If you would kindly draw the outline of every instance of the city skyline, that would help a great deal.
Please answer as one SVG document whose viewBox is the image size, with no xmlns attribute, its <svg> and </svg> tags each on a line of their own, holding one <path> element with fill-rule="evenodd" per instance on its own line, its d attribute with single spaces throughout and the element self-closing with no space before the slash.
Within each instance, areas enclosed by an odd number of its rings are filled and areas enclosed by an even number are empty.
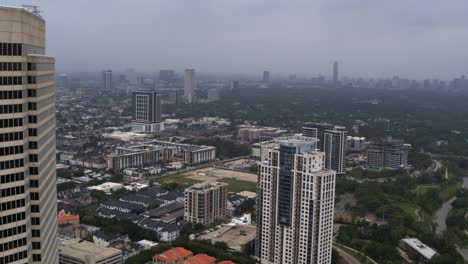
<svg viewBox="0 0 468 264">
<path fill-rule="evenodd" d="M 468 62 L 462 55 L 468 41 L 466 12 L 468 3 L 457 1 L 452 5 L 431 1 L 422 6 L 417 3 L 405 4 L 401 0 L 377 5 L 369 0 L 353 4 L 342 1 L 332 3 L 321 1 L 310 3 L 303 1 L 284 2 L 280 1 L 259 1 L 255 3 L 244 1 L 214 3 L 210 1 L 175 3 L 141 0 L 138 5 L 122 1 L 81 2 L 57 3 L 29 0 L 24 4 L 39 4 L 45 18 L 50 21 L 48 30 L 49 50 L 57 57 L 58 71 L 93 71 L 111 68 L 116 70 L 133 67 L 138 70 L 181 69 L 192 66 L 202 72 L 259 72 L 268 67 L 272 73 L 330 74 L 328 70 L 334 60 L 340 62 L 342 76 L 369 77 L 388 77 L 397 75 L 408 78 L 423 79 L 427 78 L 448 79 L 468 73 Z M 16 1 L 4 0 L 0 4 L 17 5 Z M 95 41 L 87 43 L 80 40 L 88 36 Z M 88 18 L 81 23 L 73 23 L 84 15 Z M 92 33 L 86 29 L 93 27 Z M 62 19 L 65 13 L 68 19 Z M 354 39 L 351 43 L 345 39 Z"/>
</svg>

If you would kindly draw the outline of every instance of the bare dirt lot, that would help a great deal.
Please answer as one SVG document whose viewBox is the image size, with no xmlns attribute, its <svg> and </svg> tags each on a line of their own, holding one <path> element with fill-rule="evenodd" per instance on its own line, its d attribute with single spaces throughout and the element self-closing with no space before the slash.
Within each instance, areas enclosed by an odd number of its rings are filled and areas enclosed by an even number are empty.
<svg viewBox="0 0 468 264">
<path fill-rule="evenodd" d="M 255 174 L 245 172 L 241 172 L 223 169 L 211 167 L 208 167 L 190 172 L 186 174 L 186 178 L 202 181 L 216 181 L 225 178 L 232 178 L 237 180 L 253 182 L 257 182 L 257 175 Z"/>
</svg>

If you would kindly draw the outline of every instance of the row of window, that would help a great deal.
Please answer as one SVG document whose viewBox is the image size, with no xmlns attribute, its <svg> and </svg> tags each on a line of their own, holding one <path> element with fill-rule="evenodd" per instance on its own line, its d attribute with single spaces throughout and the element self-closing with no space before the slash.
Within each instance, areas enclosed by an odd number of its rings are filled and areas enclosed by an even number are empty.
<svg viewBox="0 0 468 264">
<path fill-rule="evenodd" d="M 16 104 L 12 105 L 0 105 L 0 114 L 18 113 L 21 113 L 23 110 L 23 105 L 21 104 Z"/>
<path fill-rule="evenodd" d="M 9 255 L 4 257 L 0 257 L 0 264 L 5 264 L 15 262 L 19 260 L 27 258 L 27 250 L 26 250 L 24 251 L 23 251 Z"/>
<path fill-rule="evenodd" d="M 2 244 L 0 244 L 0 252 L 1 252 L 13 249 L 27 245 L 27 239 L 25 238 L 21 238 L 23 239 L 20 239 L 12 241 Z"/>
<path fill-rule="evenodd" d="M 1 217 L 0 218 L 1 221 L 0 222 L 1 225 L 8 224 L 14 222 L 20 221 L 26 219 L 26 213 L 24 212 L 20 212 L 22 213 L 18 213 L 5 216 Z"/>
<path fill-rule="evenodd" d="M 18 145 L 20 146 L 13 146 L 0 148 L 0 156 L 5 156 L 19 154 L 24 153 L 24 149 L 23 145 Z"/>
<path fill-rule="evenodd" d="M 11 119 L 0 119 L 0 128 L 4 128 L 13 127 L 23 126 L 23 119 L 21 118 L 15 118 Z"/>
<path fill-rule="evenodd" d="M 23 132 L 10 132 L 8 133 L 0 133 L 0 142 L 15 141 L 24 139 L 23 138 Z"/>
<path fill-rule="evenodd" d="M 0 71 L 23 71 L 23 63 L 19 62 L 0 62 Z M 49 63 L 40 64 L 32 63 L 27 63 L 27 70 L 29 71 L 44 70 L 52 70 L 54 69 L 54 65 Z"/>
<path fill-rule="evenodd" d="M 13 209 L 23 207 L 25 206 L 25 199 L 18 199 L 20 200 L 16 200 L 2 203 L 1 206 L 1 210 L 4 211 Z M 1 231 L 0 233 L 0 239 L 1 237 Z"/>
<path fill-rule="evenodd" d="M 0 192 L 1 197 L 3 198 L 20 194 L 23 194 L 25 191 L 25 187 L 23 186 L 15 186 L 17 187 L 13 187 L 2 189 Z"/>
<path fill-rule="evenodd" d="M 1 62 L 0 65 L 0 71 L 22 71 L 23 65 L 22 63 L 18 62 Z"/>
<path fill-rule="evenodd" d="M 0 170 L 12 169 L 13 168 L 23 167 L 24 165 L 24 160 L 22 159 L 18 159 L 14 160 L 4 161 L 0 162 Z"/>
<path fill-rule="evenodd" d="M 2 76 L 4 77 L 0 77 L 0 86 L 15 85 L 22 85 L 23 83 L 23 78 L 20 76 Z M 29 75 L 28 77 L 30 77 Z"/>
<path fill-rule="evenodd" d="M 26 225 L 20 225 L 22 226 L 18 226 L 11 228 L 0 231 L 0 238 L 4 238 L 12 236 L 23 233 L 27 232 L 26 231 Z"/>
<path fill-rule="evenodd" d="M 15 90 L 13 91 L 0 91 L 0 99 L 19 99 L 23 98 L 23 94 L 21 90 Z M 2 79 L 0 76 L 0 80 Z"/>
<path fill-rule="evenodd" d="M 24 172 L 19 172 L 21 173 L 14 173 L 0 176 L 0 182 L 1 184 L 13 182 L 20 181 L 24 180 Z"/>
<path fill-rule="evenodd" d="M 0 56 L 22 56 L 23 52 L 23 49 L 22 44 L 18 43 L 0 43 Z"/>
</svg>

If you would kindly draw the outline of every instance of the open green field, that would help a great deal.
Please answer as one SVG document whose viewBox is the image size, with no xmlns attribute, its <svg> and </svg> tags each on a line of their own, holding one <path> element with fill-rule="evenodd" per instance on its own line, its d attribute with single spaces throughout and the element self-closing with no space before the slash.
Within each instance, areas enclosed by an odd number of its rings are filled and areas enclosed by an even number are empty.
<svg viewBox="0 0 468 264">
<path fill-rule="evenodd" d="M 177 183 L 177 189 L 184 189 L 198 183 L 201 183 L 202 181 L 194 179 L 188 178 L 189 175 L 181 174 L 178 174 L 169 176 L 155 180 L 160 184 L 167 183 Z M 229 184 L 228 191 L 236 193 L 243 191 L 249 191 L 256 192 L 256 183 L 254 182 L 239 180 L 231 178 L 223 178 L 218 181 Z"/>
<path fill-rule="evenodd" d="M 230 193 L 231 192 L 237 193 L 243 191 L 247 191 L 256 192 L 256 184 L 255 182 L 243 181 L 230 178 L 224 178 L 219 181 L 230 184 L 228 189 Z"/>
<path fill-rule="evenodd" d="M 157 179 L 156 182 L 160 183 L 158 184 L 167 183 L 177 183 L 177 188 L 180 189 L 184 189 L 198 183 L 202 182 L 200 181 L 188 178 L 186 178 L 186 175 L 180 174 L 175 174 L 177 175 L 173 175 Z"/>
</svg>

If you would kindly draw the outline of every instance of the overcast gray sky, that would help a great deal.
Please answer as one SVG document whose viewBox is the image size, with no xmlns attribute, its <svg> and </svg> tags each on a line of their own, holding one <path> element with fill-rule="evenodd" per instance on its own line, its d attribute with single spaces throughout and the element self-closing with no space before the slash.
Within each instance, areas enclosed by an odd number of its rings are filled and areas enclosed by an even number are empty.
<svg viewBox="0 0 468 264">
<path fill-rule="evenodd" d="M 310 76 L 320 73 L 330 75 L 333 61 L 339 61 L 341 73 L 346 76 L 381 77 L 396 75 L 413 78 L 438 78 L 447 79 L 468 73 L 468 1 L 463 0 L 232 0 L 5 0 L 0 0 L 0 4 L 16 6 L 20 3 L 39 4 L 47 21 L 48 53 L 56 57 L 58 71 L 85 70 L 99 70 L 109 67 L 117 70 L 132 67 L 141 70 L 173 69 L 180 71 L 186 67 L 195 67 L 198 71 L 211 72 L 255 73 L 267 69 L 273 73 L 293 73 Z"/>
</svg>

